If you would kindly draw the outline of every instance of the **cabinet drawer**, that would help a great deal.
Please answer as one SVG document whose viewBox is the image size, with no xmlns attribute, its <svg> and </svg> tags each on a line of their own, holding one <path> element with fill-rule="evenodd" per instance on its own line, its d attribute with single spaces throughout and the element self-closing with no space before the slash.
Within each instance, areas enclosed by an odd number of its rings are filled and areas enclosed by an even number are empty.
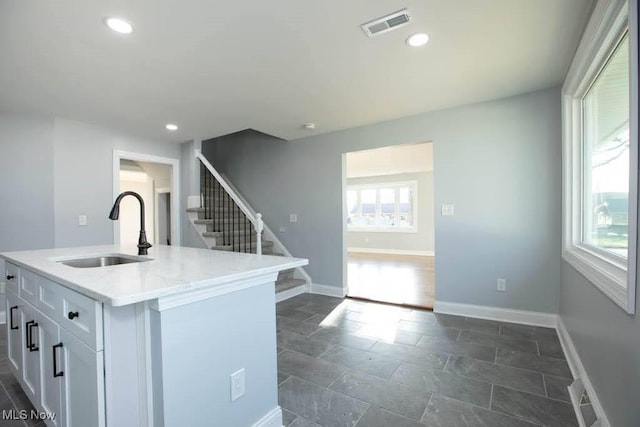
<svg viewBox="0 0 640 427">
<path fill-rule="evenodd" d="M 42 311 L 46 315 L 50 318 L 59 321 L 63 314 L 62 308 L 63 304 L 62 292 L 60 290 L 62 286 L 50 280 L 43 277 L 38 278 L 36 307 Z"/>
<path fill-rule="evenodd" d="M 19 289 L 20 269 L 16 266 L 10 263 L 6 262 L 5 265 L 5 275 L 4 279 L 6 279 L 6 284 L 7 288 L 13 291 L 17 296 L 19 293 Z"/>
<path fill-rule="evenodd" d="M 19 291 L 19 296 L 26 301 L 30 303 L 34 306 L 36 305 L 37 298 L 38 280 L 39 276 L 28 270 L 22 269 L 20 270 Z"/>
<path fill-rule="evenodd" d="M 61 295 L 61 314 L 57 317 L 61 327 L 69 331 L 94 350 L 99 351 L 103 349 L 103 317 L 102 304 L 65 287 L 58 285 L 56 290 Z"/>
</svg>

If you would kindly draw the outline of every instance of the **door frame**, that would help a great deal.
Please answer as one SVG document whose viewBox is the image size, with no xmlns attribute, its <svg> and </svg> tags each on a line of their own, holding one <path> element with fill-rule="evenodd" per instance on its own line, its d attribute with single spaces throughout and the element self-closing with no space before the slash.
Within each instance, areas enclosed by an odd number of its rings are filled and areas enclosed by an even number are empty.
<svg viewBox="0 0 640 427">
<path fill-rule="evenodd" d="M 153 163 L 165 164 L 171 166 L 171 182 L 170 191 L 172 195 L 170 202 L 172 244 L 176 246 L 181 246 L 181 232 L 179 211 L 180 205 L 179 181 L 180 173 L 179 169 L 180 159 L 157 156 L 143 153 L 137 153 L 120 150 L 114 150 L 113 155 L 113 200 L 117 197 L 120 192 L 120 163 L 121 159 Z M 113 221 L 113 240 L 114 244 L 118 244 L 120 240 L 119 229 L 119 221 Z M 156 202 L 154 199 L 153 203 L 154 211 Z"/>
</svg>

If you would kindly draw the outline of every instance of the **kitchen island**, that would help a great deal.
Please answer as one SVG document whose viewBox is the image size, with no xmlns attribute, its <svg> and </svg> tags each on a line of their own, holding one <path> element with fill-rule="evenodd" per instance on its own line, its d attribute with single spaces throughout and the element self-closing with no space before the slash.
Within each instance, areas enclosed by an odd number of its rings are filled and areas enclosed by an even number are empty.
<svg viewBox="0 0 640 427">
<path fill-rule="evenodd" d="M 282 416 L 277 401 L 277 375 L 274 283 L 279 271 L 305 265 L 309 261 L 302 259 L 166 246 L 150 248 L 148 256 L 134 256 L 136 247 L 102 246 L 0 253 L 6 262 L 8 359 L 10 367 L 37 410 L 57 415 L 48 424 L 58 426 L 281 426 Z"/>
</svg>

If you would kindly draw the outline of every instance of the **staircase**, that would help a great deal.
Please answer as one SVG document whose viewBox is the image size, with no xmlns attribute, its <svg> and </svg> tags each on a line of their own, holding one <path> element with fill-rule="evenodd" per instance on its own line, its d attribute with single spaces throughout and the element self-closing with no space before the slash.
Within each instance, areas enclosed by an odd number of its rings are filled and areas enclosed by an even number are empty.
<svg viewBox="0 0 640 427">
<path fill-rule="evenodd" d="M 198 154 L 201 163 L 200 178 L 200 206 L 187 208 L 187 214 L 190 221 L 202 238 L 204 243 L 209 249 L 277 256 L 285 256 L 282 252 L 278 251 L 274 241 L 264 239 L 261 214 L 253 212 L 226 181 L 201 154 Z M 287 291 L 307 284 L 307 280 L 299 277 L 295 268 L 280 272 L 276 280 L 275 289 L 276 293 Z"/>
</svg>

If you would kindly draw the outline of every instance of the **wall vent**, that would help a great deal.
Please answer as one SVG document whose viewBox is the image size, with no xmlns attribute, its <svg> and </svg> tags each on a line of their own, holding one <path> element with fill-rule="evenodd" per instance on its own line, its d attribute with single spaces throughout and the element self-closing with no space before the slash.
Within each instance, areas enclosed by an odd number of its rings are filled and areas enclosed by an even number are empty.
<svg viewBox="0 0 640 427">
<path fill-rule="evenodd" d="M 370 37 L 391 31 L 409 23 L 410 19 L 407 9 L 404 9 L 366 23 L 361 25 L 361 27 L 366 34 Z"/>
</svg>

